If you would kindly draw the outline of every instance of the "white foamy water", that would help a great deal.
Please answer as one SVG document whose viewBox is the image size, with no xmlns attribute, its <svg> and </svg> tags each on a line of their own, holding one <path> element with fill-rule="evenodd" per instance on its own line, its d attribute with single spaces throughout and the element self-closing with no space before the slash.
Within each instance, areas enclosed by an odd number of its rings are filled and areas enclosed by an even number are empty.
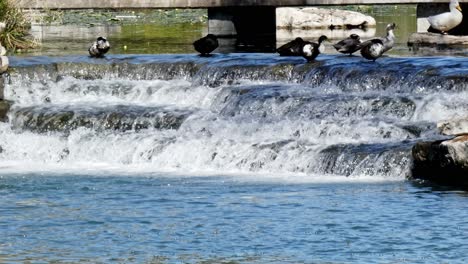
<svg viewBox="0 0 468 264">
<path fill-rule="evenodd" d="M 437 121 L 457 116 L 468 108 L 462 82 L 453 83 L 453 87 L 434 77 L 426 83 L 412 82 L 397 86 L 414 74 L 419 81 L 425 78 L 417 75 L 428 63 L 403 67 L 402 77 L 397 75 L 401 63 L 388 62 L 387 71 L 378 76 L 373 69 L 369 78 L 364 73 L 369 71 L 369 65 L 350 62 L 355 67 L 356 79 L 345 63 L 332 66 L 293 64 L 289 66 L 269 59 L 255 60 L 244 66 L 244 57 L 214 59 L 213 63 L 198 65 L 194 62 L 179 61 L 138 65 L 112 66 L 105 64 L 83 64 L 78 68 L 70 64 L 38 69 L 41 74 L 24 69 L 29 78 L 13 75 L 5 96 L 15 102 L 9 124 L 0 124 L 1 165 L 5 168 L 47 168 L 51 170 L 134 171 L 156 173 L 161 171 L 179 174 L 214 174 L 261 175 L 266 178 L 278 175 L 292 175 L 296 177 L 349 178 L 403 179 L 409 175 L 411 164 L 411 146 L 417 140 L 438 138 L 434 125 Z"/>
</svg>

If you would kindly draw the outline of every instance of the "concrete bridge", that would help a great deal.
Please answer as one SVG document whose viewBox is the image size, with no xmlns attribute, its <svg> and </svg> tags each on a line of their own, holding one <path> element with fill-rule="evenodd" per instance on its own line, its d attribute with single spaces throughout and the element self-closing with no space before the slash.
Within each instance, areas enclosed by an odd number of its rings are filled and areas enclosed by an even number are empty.
<svg viewBox="0 0 468 264">
<path fill-rule="evenodd" d="M 19 7 L 27 9 L 134 9 L 143 9 L 152 8 L 156 9 L 177 8 L 206 8 L 229 7 L 272 7 L 295 6 L 309 6 L 332 5 L 372 5 L 395 4 L 410 4 L 433 3 L 448 3 L 448 0 L 18 0 Z M 459 0 L 459 2 L 468 2 L 468 0 Z"/>
</svg>

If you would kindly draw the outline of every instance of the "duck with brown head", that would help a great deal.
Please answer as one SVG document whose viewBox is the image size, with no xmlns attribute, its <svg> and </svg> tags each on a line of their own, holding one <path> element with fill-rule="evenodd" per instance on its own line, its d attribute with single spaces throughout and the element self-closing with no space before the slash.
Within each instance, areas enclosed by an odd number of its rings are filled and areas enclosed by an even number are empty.
<svg viewBox="0 0 468 264">
<path fill-rule="evenodd" d="M 359 50 L 360 48 L 359 44 L 361 43 L 360 36 L 356 34 L 351 34 L 348 38 L 344 39 L 333 45 L 334 48 L 339 52 L 345 54 L 349 54 L 350 56 L 355 52 Z"/>
</svg>

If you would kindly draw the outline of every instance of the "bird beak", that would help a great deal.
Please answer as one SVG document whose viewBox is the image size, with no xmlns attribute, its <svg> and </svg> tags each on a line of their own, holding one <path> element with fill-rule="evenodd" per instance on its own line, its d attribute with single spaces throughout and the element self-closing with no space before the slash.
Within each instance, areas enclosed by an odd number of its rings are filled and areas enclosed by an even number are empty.
<svg viewBox="0 0 468 264">
<path fill-rule="evenodd" d="M 456 8 L 457 9 L 461 12 L 462 12 L 462 9 L 459 4 Z"/>
</svg>

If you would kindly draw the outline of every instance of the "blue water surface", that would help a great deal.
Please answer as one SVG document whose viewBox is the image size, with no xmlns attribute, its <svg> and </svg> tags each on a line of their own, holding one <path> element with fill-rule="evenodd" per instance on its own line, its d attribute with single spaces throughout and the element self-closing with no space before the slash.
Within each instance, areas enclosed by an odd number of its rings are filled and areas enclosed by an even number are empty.
<svg viewBox="0 0 468 264">
<path fill-rule="evenodd" d="M 436 189 L 406 181 L 380 182 L 351 182 L 294 183 L 277 180 L 265 181 L 227 176 L 182 176 L 142 175 L 138 176 L 118 175 L 105 176 L 87 175 L 14 174 L 0 176 L 0 262 L 5 263 L 391 263 L 466 263 L 468 248 L 466 241 L 468 233 L 468 194 L 460 191 Z"/>
</svg>

